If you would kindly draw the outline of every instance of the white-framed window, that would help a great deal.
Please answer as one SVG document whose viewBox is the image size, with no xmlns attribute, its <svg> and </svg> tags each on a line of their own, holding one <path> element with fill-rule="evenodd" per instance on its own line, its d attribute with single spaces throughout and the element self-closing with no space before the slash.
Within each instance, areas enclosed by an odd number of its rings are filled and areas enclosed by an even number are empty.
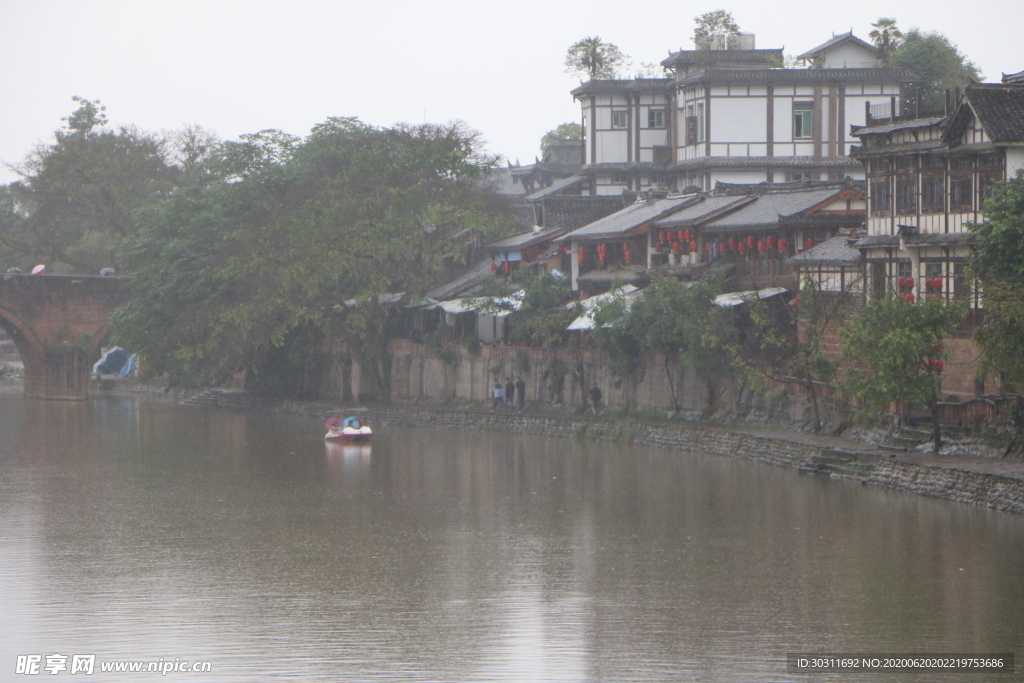
<svg viewBox="0 0 1024 683">
<path fill-rule="evenodd" d="M 803 102 L 795 101 L 793 105 L 794 138 L 809 138 L 813 136 L 813 102 Z"/>
<path fill-rule="evenodd" d="M 625 129 L 628 125 L 628 111 L 612 111 L 612 123 L 611 127 L 614 129 Z"/>
<path fill-rule="evenodd" d="M 648 109 L 648 128 L 665 128 L 665 111 L 661 109 Z"/>
</svg>

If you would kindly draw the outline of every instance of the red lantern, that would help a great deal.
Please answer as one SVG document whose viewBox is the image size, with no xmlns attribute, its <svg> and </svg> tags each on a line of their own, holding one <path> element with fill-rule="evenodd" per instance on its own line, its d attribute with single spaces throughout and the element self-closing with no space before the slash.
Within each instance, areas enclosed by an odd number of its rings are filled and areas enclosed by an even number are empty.
<svg viewBox="0 0 1024 683">
<path fill-rule="evenodd" d="M 768 248 L 774 248 L 775 246 L 775 237 L 771 235 L 770 234 L 767 238 L 767 244 Z"/>
<path fill-rule="evenodd" d="M 935 288 L 941 290 L 943 285 L 942 279 L 941 277 L 937 277 L 934 279 L 935 283 Z"/>
<path fill-rule="evenodd" d="M 909 294 L 908 292 L 906 299 L 909 303 L 913 304 L 915 300 L 915 295 L 911 291 Z"/>
<path fill-rule="evenodd" d="M 727 247 L 725 242 L 721 242 L 718 246 L 719 252 L 720 254 L 724 254 L 726 250 Z"/>
<path fill-rule="evenodd" d="M 503 263 L 503 268 L 506 273 L 509 273 L 511 269 L 511 263 L 507 261 Z"/>
<path fill-rule="evenodd" d="M 691 240 L 689 246 L 691 252 L 696 252 L 697 250 L 697 243 L 695 240 Z"/>
<path fill-rule="evenodd" d="M 906 277 L 902 276 L 900 276 L 897 281 L 898 283 L 898 287 L 901 288 L 905 288 L 906 286 Z"/>
<path fill-rule="evenodd" d="M 786 251 L 787 245 L 784 239 L 779 239 L 777 244 L 779 251 Z"/>
<path fill-rule="evenodd" d="M 730 249 L 732 249 L 736 247 L 737 241 L 735 237 L 729 237 L 728 240 L 728 245 Z"/>
<path fill-rule="evenodd" d="M 492 273 L 497 271 L 497 267 L 496 263 L 491 262 L 490 267 Z"/>
<path fill-rule="evenodd" d="M 767 247 L 766 243 L 763 241 L 758 241 L 757 246 L 758 252 L 762 253 L 766 251 Z"/>
<path fill-rule="evenodd" d="M 680 243 L 676 241 L 672 243 L 672 251 L 676 253 L 680 252 L 681 247 Z"/>
<path fill-rule="evenodd" d="M 663 248 L 663 244 L 661 242 L 657 242 L 654 247 L 656 252 L 660 254 L 661 253 Z"/>
<path fill-rule="evenodd" d="M 747 244 L 748 248 L 754 248 L 756 244 L 756 239 L 753 235 L 749 235 L 747 239 Z"/>
<path fill-rule="evenodd" d="M 581 245 L 578 248 L 578 262 L 581 266 L 584 262 L 585 254 L 585 246 Z"/>
<path fill-rule="evenodd" d="M 745 242 L 740 242 L 737 247 L 740 254 L 744 254 L 747 250 L 747 246 Z"/>
<path fill-rule="evenodd" d="M 944 368 L 944 363 L 943 359 L 939 358 L 934 360 L 934 367 L 938 372 L 942 372 Z"/>
<path fill-rule="evenodd" d="M 807 238 L 805 241 L 805 249 L 810 249 L 814 246 L 814 242 L 813 238 Z"/>
<path fill-rule="evenodd" d="M 913 277 L 909 275 L 906 279 L 906 286 L 909 288 L 913 288 L 915 282 Z"/>
<path fill-rule="evenodd" d="M 631 253 L 628 248 L 628 246 L 624 244 L 623 247 L 623 257 L 625 262 L 628 263 L 631 261 Z"/>
<path fill-rule="evenodd" d="M 677 241 L 683 241 L 684 239 L 684 231 L 681 230 L 677 232 L 675 236 Z"/>
<path fill-rule="evenodd" d="M 705 243 L 705 248 L 704 250 L 706 254 L 709 254 L 711 249 L 711 245 L 710 241 Z"/>
<path fill-rule="evenodd" d="M 685 230 L 683 234 L 684 240 L 690 240 L 692 235 L 691 231 L 688 229 L 686 230 Z"/>
</svg>

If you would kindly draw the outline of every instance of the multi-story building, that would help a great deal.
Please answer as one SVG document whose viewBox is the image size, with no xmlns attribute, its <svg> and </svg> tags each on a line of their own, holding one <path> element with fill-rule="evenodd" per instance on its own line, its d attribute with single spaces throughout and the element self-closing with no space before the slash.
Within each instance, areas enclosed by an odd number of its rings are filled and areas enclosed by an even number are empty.
<svg viewBox="0 0 1024 683">
<path fill-rule="evenodd" d="M 995 182 L 1007 179 L 1024 166 L 1024 84 L 976 84 L 968 87 L 950 116 L 891 121 L 853 131 L 863 144 L 852 152 L 866 167 L 869 188 L 867 235 L 856 244 L 862 253 L 868 296 L 880 297 L 893 290 L 916 299 L 927 296 L 968 299 L 973 310 L 984 308 L 980 291 L 969 282 L 966 267 L 970 234 L 963 224 L 982 220 L 983 202 L 994 194 Z"/>
<path fill-rule="evenodd" d="M 664 79 L 591 80 L 571 92 L 581 103 L 585 141 L 582 174 L 589 178 L 590 194 L 602 195 L 656 188 L 711 190 L 716 183 L 778 183 L 799 180 L 835 180 L 864 177 L 861 165 L 849 156 L 851 126 L 865 125 L 870 114 L 876 117 L 902 113 L 904 88 L 916 78 L 904 69 L 874 67 L 875 48 L 849 34 L 840 35 L 800 56 L 811 68 L 785 68 L 782 49 L 754 50 L 754 36 L 747 34 L 732 43 L 712 41 L 711 49 L 683 50 L 671 54 L 661 64 L 672 76 Z"/>
</svg>

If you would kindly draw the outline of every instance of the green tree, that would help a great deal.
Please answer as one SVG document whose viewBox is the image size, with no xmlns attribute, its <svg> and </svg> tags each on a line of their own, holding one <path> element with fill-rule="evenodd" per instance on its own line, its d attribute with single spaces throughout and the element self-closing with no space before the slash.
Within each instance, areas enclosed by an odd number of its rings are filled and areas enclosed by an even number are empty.
<svg viewBox="0 0 1024 683">
<path fill-rule="evenodd" d="M 567 338 L 566 327 L 580 314 L 571 307 L 567 309 L 566 304 L 572 297 L 567 277 L 559 277 L 549 272 L 533 273 L 525 270 L 518 280 L 522 286 L 521 298 L 513 299 L 507 296 L 491 297 L 484 310 L 507 313 L 510 339 L 534 346 L 563 346 Z"/>
<path fill-rule="evenodd" d="M 875 23 L 871 24 L 872 28 L 868 35 L 879 51 L 878 59 L 881 64 L 888 65 L 890 56 L 900 45 L 905 37 L 897 25 L 896 19 L 882 17 Z"/>
<path fill-rule="evenodd" d="M 639 327 L 637 318 L 629 315 L 630 301 L 620 294 L 597 305 L 593 310 L 592 316 L 594 324 L 591 334 L 598 349 L 605 354 L 614 372 L 623 381 L 626 409 L 635 407 L 636 390 L 646 373 L 646 365 L 644 361 L 643 332 Z"/>
<path fill-rule="evenodd" d="M 850 306 L 851 300 L 850 293 L 857 281 L 849 282 L 844 292 L 823 292 L 812 278 L 804 278 L 797 298 L 787 307 L 771 306 L 768 301 L 756 299 L 750 303 L 751 319 L 757 331 L 758 352 L 754 354 L 738 354 L 737 359 L 749 376 L 759 381 L 768 380 L 784 384 L 799 384 L 808 397 L 812 427 L 817 433 L 822 427 L 819 392 L 819 386 L 829 384 L 835 377 L 839 363 L 826 354 L 826 337 L 838 328 Z"/>
<path fill-rule="evenodd" d="M 228 181 L 178 192 L 144 214 L 144 227 L 128 252 L 135 296 L 114 318 L 119 337 L 144 356 L 151 371 L 170 373 L 177 383 L 200 384 L 252 365 L 272 347 L 280 347 L 293 332 L 310 328 L 340 335 L 383 401 L 390 397 L 390 344 L 402 309 L 381 296 L 395 291 L 417 296 L 437 281 L 446 265 L 464 259 L 470 239 L 495 235 L 509 224 L 505 205 L 482 180 L 495 160 L 483 154 L 478 134 L 459 124 L 374 128 L 353 119 L 330 119 L 302 140 L 271 130 L 226 145 L 214 164 L 222 164 Z M 341 306 L 348 299 L 357 299 L 361 305 Z"/>
<path fill-rule="evenodd" d="M 941 430 L 938 408 L 940 398 L 942 365 L 945 353 L 942 340 L 953 332 L 966 313 L 961 304 L 932 298 L 915 304 L 891 295 L 884 298 L 872 299 L 841 332 L 845 342 L 843 357 L 847 364 L 842 384 L 851 392 L 878 410 L 886 410 L 892 404 L 903 405 L 924 404 L 932 415 L 934 448 L 937 455 L 941 446 Z"/>
<path fill-rule="evenodd" d="M 694 18 L 695 27 L 693 40 L 698 49 L 710 49 L 710 38 L 715 35 L 724 35 L 729 36 L 739 34 L 740 29 L 730 12 L 721 9 L 705 13 Z"/>
<path fill-rule="evenodd" d="M 176 169 L 168 162 L 162 138 L 127 125 L 108 131 L 105 109 L 98 101 L 75 97 L 78 108 L 64 119 L 66 127 L 55 132 L 55 143 L 41 145 L 21 164 L 13 168 L 22 178 L 9 187 L 20 211 L 7 215 L 0 238 L 11 252 L 52 266 L 55 270 L 68 269 L 74 272 L 96 273 L 100 268 L 114 265 L 119 242 L 137 232 L 136 211 L 167 196 L 176 185 Z"/>
<path fill-rule="evenodd" d="M 996 374 L 1016 388 L 1024 387 L 1024 278 L 1024 170 L 1018 170 L 1016 176 L 998 186 L 994 196 L 984 204 L 985 222 L 966 224 L 976 237 L 970 260 L 971 269 L 981 280 L 985 303 L 985 322 L 974 334 L 982 353 L 982 370 L 984 374 Z M 1024 450 L 1024 400 L 1020 400 L 1014 415 L 1016 433 L 1005 453 Z"/>
<path fill-rule="evenodd" d="M 600 36 L 590 36 L 576 42 L 568 48 L 564 63 L 566 73 L 584 76 L 591 80 L 616 78 L 620 69 L 625 67 L 629 56 L 622 53 L 618 47 L 611 43 L 603 42 Z"/>
<path fill-rule="evenodd" d="M 908 110 L 920 113 L 944 111 L 945 91 L 964 87 L 981 79 L 980 70 L 944 35 L 933 32 L 924 32 L 914 29 L 909 31 L 888 58 L 888 64 L 906 69 L 919 76 L 921 80 L 908 86 L 907 99 Z"/>
<path fill-rule="evenodd" d="M 547 131 L 540 141 L 540 149 L 542 153 L 547 149 L 551 142 L 565 140 L 578 140 L 582 139 L 583 133 L 582 126 L 578 123 L 570 122 L 560 124 L 554 129 Z"/>
</svg>

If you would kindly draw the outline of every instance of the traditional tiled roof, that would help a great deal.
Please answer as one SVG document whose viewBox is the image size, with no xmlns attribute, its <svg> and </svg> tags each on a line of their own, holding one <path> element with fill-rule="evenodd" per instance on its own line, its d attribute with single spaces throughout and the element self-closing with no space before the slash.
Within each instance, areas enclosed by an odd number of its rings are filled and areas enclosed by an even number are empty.
<svg viewBox="0 0 1024 683">
<path fill-rule="evenodd" d="M 738 83 L 795 84 L 877 82 L 887 82 L 910 83 L 920 79 L 904 68 L 883 68 L 778 69 L 717 69 L 701 71 L 678 81 L 676 85 L 680 87 L 698 83 Z"/>
<path fill-rule="evenodd" d="M 577 175 L 555 181 L 549 186 L 541 189 L 526 197 L 525 200 L 529 201 L 536 200 L 549 195 L 555 194 L 563 190 L 568 189 L 586 181 L 582 176 Z"/>
<path fill-rule="evenodd" d="M 1024 71 L 1012 74 L 1002 74 L 1002 83 L 1008 85 L 1024 85 Z"/>
<path fill-rule="evenodd" d="M 905 240 L 905 244 L 910 246 L 948 245 L 973 242 L 974 234 L 967 232 L 960 233 L 921 233 L 912 236 L 908 236 Z"/>
<path fill-rule="evenodd" d="M 692 204 L 653 223 L 655 229 L 672 227 L 672 228 L 696 225 L 716 217 L 727 211 L 738 208 L 754 200 L 748 196 L 712 196 L 702 195 Z"/>
<path fill-rule="evenodd" d="M 943 136 L 943 141 L 953 146 L 958 142 L 972 114 L 977 117 L 990 139 L 995 143 L 1024 142 L 1024 87 L 1017 85 L 987 84 L 975 84 L 965 88 L 964 95 L 954 112 Z"/>
<path fill-rule="evenodd" d="M 857 249 L 887 247 L 898 247 L 900 243 L 898 235 L 868 235 L 858 240 L 854 245 Z"/>
<path fill-rule="evenodd" d="M 646 268 L 626 267 L 624 268 L 609 268 L 605 270 L 593 270 L 578 276 L 577 280 L 580 285 L 592 284 L 590 285 L 606 284 L 618 281 L 624 283 L 641 283 L 647 281 Z"/>
<path fill-rule="evenodd" d="M 564 231 L 560 228 L 545 228 L 540 230 L 531 230 L 496 241 L 485 245 L 484 249 L 489 252 L 505 251 L 522 249 L 557 236 Z"/>
<path fill-rule="evenodd" d="M 852 28 L 851 31 L 834 37 L 830 40 L 797 56 L 797 59 L 812 59 L 824 52 L 843 43 L 852 43 L 863 47 L 877 53 L 877 48 L 863 40 L 853 35 Z"/>
<path fill-rule="evenodd" d="M 693 195 L 686 195 L 645 202 L 637 202 L 621 210 L 578 229 L 559 239 L 559 241 L 599 239 L 602 238 L 628 236 L 646 224 L 655 221 L 684 207 L 688 204 L 699 199 Z"/>
<path fill-rule="evenodd" d="M 770 229 L 779 225 L 780 217 L 791 216 L 802 213 L 829 201 L 833 197 L 844 191 L 840 188 L 826 188 L 799 192 L 788 191 L 769 193 L 742 207 L 704 225 L 702 230 L 706 233 L 745 230 Z M 853 220 L 859 220 L 861 216 L 854 214 L 845 214 Z"/>
<path fill-rule="evenodd" d="M 803 266 L 820 265 L 851 265 L 860 260 L 861 254 L 859 250 L 851 246 L 850 239 L 844 235 L 839 235 L 828 239 L 821 243 L 792 257 L 789 262 Z"/>
<path fill-rule="evenodd" d="M 731 64 L 755 66 L 767 66 L 782 65 L 784 58 L 783 49 L 742 50 L 730 49 L 728 50 L 682 50 L 670 54 L 666 59 L 662 60 L 661 65 L 667 67 L 694 65 Z"/>
<path fill-rule="evenodd" d="M 851 127 L 852 134 L 857 137 L 879 135 L 883 135 L 902 130 L 910 130 L 930 127 L 943 124 L 948 117 L 943 116 L 941 117 L 930 117 L 901 120 L 877 126 Z"/>
<path fill-rule="evenodd" d="M 601 94 L 630 93 L 657 91 L 665 91 L 671 84 L 673 79 L 665 78 L 637 78 L 635 79 L 595 79 L 582 84 L 570 92 L 574 98 L 590 95 Z"/>
<path fill-rule="evenodd" d="M 491 273 L 490 267 L 491 261 L 487 259 L 481 259 L 467 268 L 462 274 L 450 281 L 428 292 L 427 297 L 441 301 L 453 298 L 475 289 L 475 281 Z"/>
<path fill-rule="evenodd" d="M 786 191 L 798 191 L 814 189 L 836 188 L 840 189 L 850 187 L 866 191 L 866 181 L 847 179 L 839 181 L 815 181 L 806 179 L 782 183 L 771 183 L 763 182 L 754 184 L 748 183 L 729 183 L 721 181 L 715 181 L 714 195 L 762 195 L 775 192 Z"/>
</svg>

